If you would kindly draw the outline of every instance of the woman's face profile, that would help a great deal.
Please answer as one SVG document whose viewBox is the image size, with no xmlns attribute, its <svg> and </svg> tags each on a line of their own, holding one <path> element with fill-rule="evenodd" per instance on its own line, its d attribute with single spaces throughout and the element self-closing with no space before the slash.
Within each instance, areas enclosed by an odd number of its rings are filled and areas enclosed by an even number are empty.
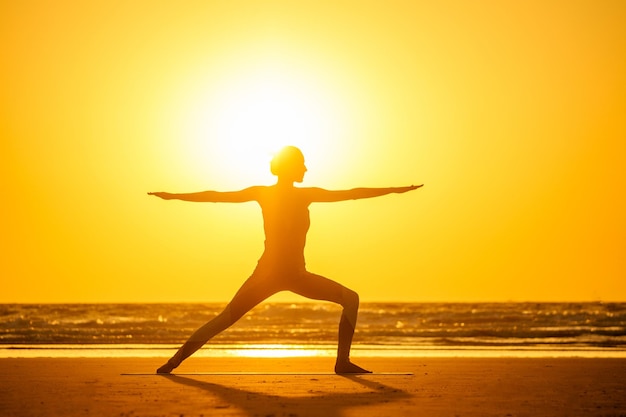
<svg viewBox="0 0 626 417">
<path fill-rule="evenodd" d="M 304 163 L 304 158 L 301 163 L 294 168 L 294 181 L 300 183 L 304 180 L 304 176 L 307 171 L 306 165 Z"/>
</svg>

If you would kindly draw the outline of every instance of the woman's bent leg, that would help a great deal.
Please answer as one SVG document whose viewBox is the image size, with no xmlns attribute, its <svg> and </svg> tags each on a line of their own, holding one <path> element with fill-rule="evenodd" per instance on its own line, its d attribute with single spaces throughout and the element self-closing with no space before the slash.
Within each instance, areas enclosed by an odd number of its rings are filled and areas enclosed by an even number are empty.
<svg viewBox="0 0 626 417">
<path fill-rule="evenodd" d="M 223 311 L 217 316 L 196 330 L 189 338 L 179 349 L 164 365 L 157 369 L 157 373 L 169 373 L 175 368 L 179 366 L 181 362 L 190 356 L 204 345 L 209 340 L 229 327 L 250 310 L 277 291 L 272 285 L 268 285 L 261 279 L 253 275 L 246 281 Z"/>
<path fill-rule="evenodd" d="M 347 373 L 368 373 L 370 372 L 354 364 L 350 360 L 350 351 L 357 320 L 359 303 L 359 297 L 357 293 L 327 278 L 307 272 L 301 279 L 296 281 L 290 289 L 294 292 L 308 298 L 329 301 L 340 304 L 343 308 L 339 326 L 338 337 L 337 359 L 335 366 L 335 372 L 340 374 Z"/>
</svg>

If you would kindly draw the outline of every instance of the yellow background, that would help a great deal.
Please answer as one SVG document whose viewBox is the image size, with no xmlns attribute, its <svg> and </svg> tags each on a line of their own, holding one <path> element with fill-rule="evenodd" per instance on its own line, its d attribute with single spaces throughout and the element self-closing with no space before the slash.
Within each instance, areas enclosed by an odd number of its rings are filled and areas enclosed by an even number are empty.
<svg viewBox="0 0 626 417">
<path fill-rule="evenodd" d="M 357 290 L 365 301 L 537 301 L 626 300 L 626 3 L 622 1 L 200 1 L 5 1 L 0 4 L 0 94 L 1 302 L 226 301 L 251 272 L 263 248 L 260 212 L 254 204 L 223 205 L 163 201 L 146 195 L 147 191 L 225 190 L 272 182 L 262 141 L 285 140 L 303 147 L 309 171 L 303 185 L 330 188 L 426 184 L 422 190 L 375 199 L 313 206 L 306 256 L 308 268 Z M 262 105 L 283 87 L 284 107 L 266 115 Z M 235 112 L 249 102 L 252 121 Z M 256 89 L 265 90 L 265 96 L 245 96 Z M 227 134 L 239 128 L 234 146 Z M 290 102 L 303 113 L 290 114 Z"/>
</svg>

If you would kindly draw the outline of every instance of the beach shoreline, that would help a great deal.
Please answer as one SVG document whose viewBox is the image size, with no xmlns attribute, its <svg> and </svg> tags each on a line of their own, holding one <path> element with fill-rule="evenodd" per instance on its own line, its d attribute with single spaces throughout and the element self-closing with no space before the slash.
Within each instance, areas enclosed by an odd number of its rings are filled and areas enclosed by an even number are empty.
<svg viewBox="0 0 626 417">
<path fill-rule="evenodd" d="M 0 359 L 0 415 L 7 416 L 270 416 L 458 416 L 626 416 L 626 359 L 611 358 L 356 358 L 355 362 L 380 374 L 356 376 L 340 376 L 332 374 L 333 358 L 198 358 L 192 357 L 177 369 L 178 373 L 202 373 L 202 375 L 169 376 L 147 375 L 121 375 L 125 373 L 152 373 L 163 360 L 159 358 L 22 358 Z M 243 371 L 255 373 L 247 375 L 223 374 Z M 413 375 L 381 375 L 400 372 Z"/>
<path fill-rule="evenodd" d="M 424 346 L 408 348 L 407 346 L 389 345 L 354 344 L 351 351 L 355 356 L 363 358 L 530 358 L 619 358 L 626 359 L 626 350 L 622 348 L 595 348 L 585 347 L 525 346 L 521 347 L 509 346 L 500 347 L 470 346 L 463 347 L 459 346 L 447 348 L 432 346 Z M 5 358 L 169 358 L 181 345 L 179 344 L 6 344 L 0 344 L 0 359 Z M 311 358 L 336 357 L 336 344 L 296 344 L 212 344 L 203 348 L 193 355 L 197 358 L 245 358 L 306 357 Z"/>
</svg>

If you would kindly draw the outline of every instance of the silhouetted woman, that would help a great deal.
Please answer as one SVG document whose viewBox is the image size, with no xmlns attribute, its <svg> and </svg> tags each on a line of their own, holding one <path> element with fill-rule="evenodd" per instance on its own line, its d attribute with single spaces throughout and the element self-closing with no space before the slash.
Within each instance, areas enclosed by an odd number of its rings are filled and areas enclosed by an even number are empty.
<svg viewBox="0 0 626 417">
<path fill-rule="evenodd" d="M 294 188 L 294 182 L 302 182 L 306 170 L 303 154 L 297 147 L 286 146 L 271 161 L 271 172 L 278 177 L 277 184 L 270 186 L 253 186 L 239 191 L 225 192 L 209 191 L 181 194 L 161 192 L 148 193 L 167 200 L 174 199 L 195 202 L 224 202 L 237 203 L 257 201 L 261 208 L 264 222 L 265 242 L 264 251 L 255 270 L 220 314 L 194 332 L 173 357 L 158 369 L 156 373 L 169 373 L 213 337 L 228 328 L 255 306 L 277 292 L 287 290 L 311 299 L 330 301 L 341 305 L 343 309 L 339 325 L 337 357 L 335 367 L 335 373 L 365 373 L 370 372 L 350 362 L 350 351 L 358 314 L 359 298 L 357 293 L 331 280 L 307 271 L 305 267 L 304 251 L 306 236 L 310 223 L 308 206 L 314 202 L 332 202 L 381 196 L 392 193 L 402 193 L 416 189 L 423 185 L 392 188 L 360 188 L 332 191 L 320 188 Z"/>
</svg>

